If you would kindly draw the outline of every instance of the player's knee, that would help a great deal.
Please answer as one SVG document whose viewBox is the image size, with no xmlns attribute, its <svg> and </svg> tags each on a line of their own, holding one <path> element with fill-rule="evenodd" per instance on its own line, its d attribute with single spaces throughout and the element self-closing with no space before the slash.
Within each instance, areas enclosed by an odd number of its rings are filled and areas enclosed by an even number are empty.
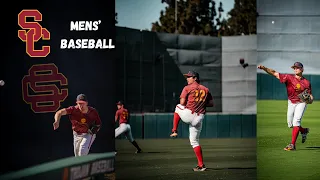
<svg viewBox="0 0 320 180">
<path fill-rule="evenodd" d="M 193 148 L 197 146 L 199 146 L 199 139 L 190 139 L 190 143 Z"/>
<path fill-rule="evenodd" d="M 88 151 L 89 153 L 88 149 L 90 149 L 85 147 L 85 146 L 82 146 L 79 150 L 79 156 L 83 156 L 88 155 Z"/>
<path fill-rule="evenodd" d="M 134 138 L 132 136 L 128 135 L 126 137 L 129 141 L 130 142 L 132 143 L 134 140 Z"/>
<path fill-rule="evenodd" d="M 175 112 L 176 113 L 178 113 L 179 110 L 177 106 L 176 105 Z"/>
<path fill-rule="evenodd" d="M 293 122 L 293 126 L 300 126 L 301 124 L 301 119 L 298 119 Z"/>
<path fill-rule="evenodd" d="M 190 122 L 192 123 L 191 124 L 192 126 L 198 128 L 196 129 L 200 129 L 201 124 L 200 120 L 194 120 Z"/>
<path fill-rule="evenodd" d="M 175 109 L 175 113 L 177 113 L 185 108 L 184 107 L 184 106 L 180 104 L 177 104 Z"/>
</svg>

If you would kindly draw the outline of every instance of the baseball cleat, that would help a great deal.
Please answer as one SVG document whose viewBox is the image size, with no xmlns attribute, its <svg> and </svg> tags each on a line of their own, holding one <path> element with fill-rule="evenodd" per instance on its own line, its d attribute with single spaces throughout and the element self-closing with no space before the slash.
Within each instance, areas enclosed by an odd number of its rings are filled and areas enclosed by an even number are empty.
<svg viewBox="0 0 320 180">
<path fill-rule="evenodd" d="M 286 151 L 292 151 L 296 150 L 295 146 L 292 144 L 287 145 L 284 149 Z"/>
<path fill-rule="evenodd" d="M 305 128 L 305 133 L 301 133 L 302 137 L 302 143 L 304 143 L 306 141 L 308 133 L 309 133 L 309 128 Z"/>
<path fill-rule="evenodd" d="M 138 153 L 142 153 L 142 150 L 140 149 L 135 152 L 137 154 Z"/>
<path fill-rule="evenodd" d="M 201 165 L 203 166 L 201 168 L 199 165 L 197 166 L 194 168 L 193 167 L 193 171 L 205 171 L 207 168 L 206 169 L 205 165 Z"/>
<path fill-rule="evenodd" d="M 178 136 L 177 131 L 173 131 L 171 135 L 169 136 L 172 137 L 177 137 Z"/>
</svg>

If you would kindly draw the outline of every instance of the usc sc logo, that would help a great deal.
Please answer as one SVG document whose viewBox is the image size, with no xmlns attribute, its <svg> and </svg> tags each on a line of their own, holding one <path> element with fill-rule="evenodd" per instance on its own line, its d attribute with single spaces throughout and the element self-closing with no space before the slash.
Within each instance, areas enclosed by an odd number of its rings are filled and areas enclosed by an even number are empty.
<svg viewBox="0 0 320 180">
<path fill-rule="evenodd" d="M 58 72 L 58 67 L 54 64 L 40 64 L 34 65 L 29 69 L 29 74 L 23 77 L 22 82 L 22 95 L 23 99 L 26 103 L 31 105 L 32 112 L 38 113 L 53 112 L 57 111 L 60 107 L 60 103 L 66 99 L 68 95 L 68 89 L 65 87 L 61 87 L 68 85 L 67 78 L 62 74 Z"/>
<path fill-rule="evenodd" d="M 27 22 L 27 17 L 31 17 L 36 21 L 42 21 L 42 14 L 37 10 L 22 10 L 18 15 L 18 25 L 23 29 L 28 29 L 28 31 L 24 30 L 18 30 L 18 36 L 22 41 L 26 43 L 26 53 L 31 57 L 45 57 L 49 55 L 50 51 L 50 46 L 42 46 L 42 50 L 36 50 L 35 47 L 35 42 L 38 42 L 40 39 L 45 40 L 50 40 L 50 33 L 46 28 L 42 28 L 42 26 L 37 22 Z"/>
<path fill-rule="evenodd" d="M 298 91 L 302 90 L 301 89 L 301 85 L 299 83 L 297 84 L 296 85 L 295 90 Z"/>
<path fill-rule="evenodd" d="M 82 118 L 81 121 L 82 124 L 85 124 L 86 123 L 86 119 L 84 118 Z"/>
</svg>

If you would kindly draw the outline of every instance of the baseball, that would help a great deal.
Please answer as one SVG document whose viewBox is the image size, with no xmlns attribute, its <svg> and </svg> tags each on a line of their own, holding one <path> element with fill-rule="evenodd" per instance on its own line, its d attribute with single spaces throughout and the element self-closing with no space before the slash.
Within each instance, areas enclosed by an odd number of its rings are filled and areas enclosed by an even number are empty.
<svg viewBox="0 0 320 180">
<path fill-rule="evenodd" d="M 2 80 L 0 80 L 0 86 L 4 86 L 5 82 Z"/>
<path fill-rule="evenodd" d="M 274 24 L 274 21 L 272 21 L 272 24 Z"/>
</svg>

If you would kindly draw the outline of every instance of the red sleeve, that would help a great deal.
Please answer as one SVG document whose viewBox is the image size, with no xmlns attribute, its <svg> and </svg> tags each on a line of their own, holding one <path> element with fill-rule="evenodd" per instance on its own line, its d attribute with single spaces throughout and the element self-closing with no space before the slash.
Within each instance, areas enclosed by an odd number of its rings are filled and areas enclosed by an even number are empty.
<svg viewBox="0 0 320 180">
<path fill-rule="evenodd" d="M 280 74 L 279 72 L 279 78 L 281 83 L 286 83 L 289 79 L 290 81 L 290 76 L 287 74 Z"/>
<path fill-rule="evenodd" d="M 67 108 L 66 109 L 67 114 L 72 114 L 73 110 L 74 112 L 75 107 L 73 106 L 71 106 Z"/>
<path fill-rule="evenodd" d="M 185 86 L 182 91 L 180 97 L 181 98 L 186 98 L 188 94 L 188 90 L 187 86 Z"/>
</svg>

